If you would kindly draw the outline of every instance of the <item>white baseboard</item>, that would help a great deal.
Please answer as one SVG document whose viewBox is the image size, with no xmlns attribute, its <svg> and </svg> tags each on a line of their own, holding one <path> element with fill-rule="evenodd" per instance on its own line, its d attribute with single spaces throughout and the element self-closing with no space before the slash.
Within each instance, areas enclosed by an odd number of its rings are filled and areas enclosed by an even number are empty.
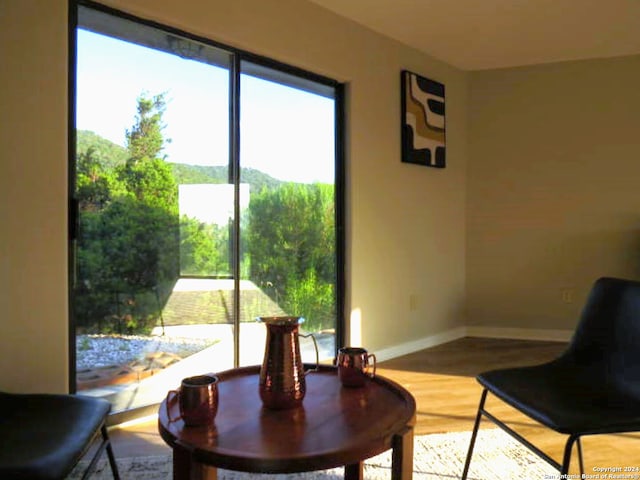
<svg viewBox="0 0 640 480">
<path fill-rule="evenodd" d="M 466 336 L 465 331 L 465 327 L 460 327 L 419 339 L 379 350 L 375 351 L 376 360 L 381 362 L 387 360 L 408 354 L 455 340 Z"/>
<path fill-rule="evenodd" d="M 503 338 L 525 340 L 550 341 L 558 341 L 565 342 L 570 340 L 573 334 L 573 330 L 541 329 L 515 328 L 495 327 L 467 326 L 465 329 L 465 336 L 470 337 L 499 338 Z"/>
<path fill-rule="evenodd" d="M 538 329 L 496 327 L 463 326 L 419 339 L 379 350 L 375 352 L 377 361 L 383 361 L 398 357 L 465 337 L 499 338 L 525 340 L 550 341 L 559 341 L 564 342 L 569 341 L 573 333 L 572 330 Z"/>
</svg>

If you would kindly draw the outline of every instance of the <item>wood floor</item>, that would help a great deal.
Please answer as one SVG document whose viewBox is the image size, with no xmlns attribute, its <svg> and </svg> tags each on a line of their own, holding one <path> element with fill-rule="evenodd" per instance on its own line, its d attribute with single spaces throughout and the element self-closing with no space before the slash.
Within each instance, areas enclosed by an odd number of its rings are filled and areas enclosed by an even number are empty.
<svg viewBox="0 0 640 480">
<path fill-rule="evenodd" d="M 530 365 L 550 360 L 565 349 L 564 343 L 480 338 L 464 338 L 382 363 L 378 366 L 378 373 L 401 384 L 413 394 L 417 403 L 417 417 L 416 434 L 424 434 L 471 430 L 482 389 L 473 377 L 484 370 L 511 366 Z M 593 474 L 596 467 L 640 467 L 640 435 L 602 435 L 583 439 L 583 451 L 586 473 Z M 155 418 L 133 425 L 112 428 L 111 435 L 116 456 L 125 457 L 171 453 L 169 449 L 158 436 Z M 554 458 L 561 460 L 565 437 L 548 430 L 490 396 L 487 402 L 487 410 L 504 419 L 520 433 Z M 572 460 L 571 473 L 577 473 L 577 460 Z M 493 424 L 486 420 L 481 424 L 485 428 L 494 428 Z"/>
</svg>

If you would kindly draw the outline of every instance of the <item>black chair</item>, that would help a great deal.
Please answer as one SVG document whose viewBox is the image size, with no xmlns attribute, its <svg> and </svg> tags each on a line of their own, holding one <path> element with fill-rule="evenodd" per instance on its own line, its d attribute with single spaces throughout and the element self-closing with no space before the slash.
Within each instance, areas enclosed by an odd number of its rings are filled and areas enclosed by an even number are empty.
<svg viewBox="0 0 640 480">
<path fill-rule="evenodd" d="M 117 467 L 105 424 L 110 408 L 110 403 L 102 399 L 72 395 L 40 394 L 15 394 L 0 392 L 0 479 L 64 480 L 87 452 L 96 438 L 101 435 L 102 439 L 82 478 L 88 478 L 95 468 L 96 463 L 102 453 L 106 449 L 114 479 L 119 480 Z"/>
<path fill-rule="evenodd" d="M 568 473 L 573 447 L 576 443 L 581 475 L 584 469 L 580 439 L 584 435 L 607 434 L 640 431 L 640 282 L 613 278 L 600 278 L 594 284 L 573 337 L 566 351 L 556 360 L 537 366 L 512 368 L 489 371 L 476 376 L 483 389 L 462 477 L 466 480 L 481 419 L 485 416 L 547 462 L 559 470 L 561 475 Z M 543 452 L 485 409 L 485 403 L 488 392 L 545 426 L 559 433 L 568 435 L 561 464 Z"/>
</svg>

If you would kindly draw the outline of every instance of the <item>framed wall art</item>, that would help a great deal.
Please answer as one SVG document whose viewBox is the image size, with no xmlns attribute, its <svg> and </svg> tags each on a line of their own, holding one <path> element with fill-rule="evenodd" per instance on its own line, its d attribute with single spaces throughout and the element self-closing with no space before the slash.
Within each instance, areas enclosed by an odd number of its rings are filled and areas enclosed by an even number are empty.
<svg viewBox="0 0 640 480">
<path fill-rule="evenodd" d="M 408 71 L 404 70 L 401 73 L 401 122 L 402 162 L 438 168 L 445 168 L 446 164 L 445 119 L 445 86 L 438 82 Z"/>
</svg>

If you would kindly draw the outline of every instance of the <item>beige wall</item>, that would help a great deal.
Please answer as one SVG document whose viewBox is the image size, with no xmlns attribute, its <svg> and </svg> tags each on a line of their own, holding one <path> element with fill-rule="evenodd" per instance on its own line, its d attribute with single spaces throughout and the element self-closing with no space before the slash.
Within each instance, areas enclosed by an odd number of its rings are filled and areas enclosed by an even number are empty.
<svg viewBox="0 0 640 480">
<path fill-rule="evenodd" d="M 64 2 L 3 0 L 0 9 L 0 57 L 2 61 L 0 84 L 1 125 L 0 133 L 0 266 L 2 273 L 0 289 L 0 389 L 65 391 L 68 383 L 67 342 L 67 251 L 66 247 L 67 163 L 66 155 L 67 119 L 67 9 Z"/>
<path fill-rule="evenodd" d="M 465 273 L 465 214 L 468 75 L 346 21 L 314 5 L 296 0 L 252 0 L 238 1 L 112 0 L 107 3 L 123 10 L 344 81 L 348 86 L 348 252 L 347 273 L 348 309 L 360 311 L 362 344 L 376 351 L 464 325 Z M 63 391 L 67 388 L 67 301 L 66 198 L 67 6 L 64 0 L 4 0 L 0 12 L 0 43 L 3 61 L 1 97 L 3 112 L 0 142 L 2 206 L 0 320 L 1 389 Z M 399 73 L 404 67 L 446 84 L 448 168 L 440 171 L 399 162 Z"/>
<path fill-rule="evenodd" d="M 467 210 L 467 267 L 468 317 L 471 324 L 484 326 L 556 329 L 573 329 L 579 312 L 593 281 L 601 275 L 640 278 L 640 56 L 607 60 L 597 60 L 474 73 L 471 78 L 470 129 Z"/>
</svg>

